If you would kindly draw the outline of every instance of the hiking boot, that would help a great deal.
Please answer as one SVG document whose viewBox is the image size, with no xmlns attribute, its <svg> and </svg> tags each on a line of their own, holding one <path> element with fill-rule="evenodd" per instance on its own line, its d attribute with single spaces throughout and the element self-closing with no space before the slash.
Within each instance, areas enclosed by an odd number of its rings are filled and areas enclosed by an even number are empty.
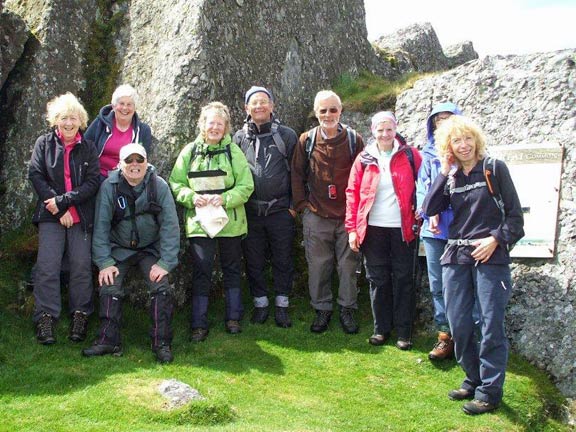
<svg viewBox="0 0 576 432">
<path fill-rule="evenodd" d="M 399 338 L 398 339 L 396 343 L 396 347 L 401 350 L 410 350 L 412 346 L 412 344 L 410 340 L 409 339 Z"/>
<path fill-rule="evenodd" d="M 37 322 L 36 327 L 36 336 L 39 343 L 44 345 L 48 345 L 56 343 L 56 340 L 54 332 L 55 320 L 50 314 L 44 313 Z"/>
<path fill-rule="evenodd" d="M 269 314 L 269 310 L 268 307 L 255 307 L 252 313 L 251 319 L 251 323 L 256 323 L 261 324 L 265 323 L 268 318 Z"/>
<path fill-rule="evenodd" d="M 208 329 L 202 328 L 196 328 L 192 329 L 191 337 L 191 341 L 196 343 L 205 341 L 207 337 L 209 332 Z"/>
<path fill-rule="evenodd" d="M 120 345 L 115 345 L 99 344 L 96 342 L 90 347 L 82 350 L 82 355 L 86 357 L 100 356 L 110 354 L 117 357 L 122 356 L 123 353 Z"/>
<path fill-rule="evenodd" d="M 350 334 L 355 334 L 359 332 L 359 328 L 354 318 L 353 314 L 354 310 L 350 308 L 341 308 L 340 315 L 340 322 L 343 329 L 345 333 Z"/>
<path fill-rule="evenodd" d="M 173 356 L 170 345 L 162 341 L 158 346 L 154 346 L 152 350 L 156 357 L 156 360 L 160 363 L 169 363 L 173 361 Z"/>
<path fill-rule="evenodd" d="M 440 331 L 438 335 L 438 339 L 433 348 L 429 353 L 427 357 L 431 360 L 440 360 L 447 359 L 453 357 L 454 351 L 454 343 L 449 333 Z"/>
<path fill-rule="evenodd" d="M 476 393 L 472 390 L 468 390 L 463 388 L 459 388 L 459 389 L 452 390 L 448 393 L 448 397 L 452 400 L 459 401 L 463 400 L 470 399 L 470 400 L 474 398 L 474 393 Z"/>
<path fill-rule="evenodd" d="M 467 414 L 471 415 L 475 415 L 484 414 L 493 411 L 498 408 L 498 404 L 492 404 L 488 402 L 475 399 L 468 402 L 463 405 L 463 411 Z"/>
<path fill-rule="evenodd" d="M 326 331 L 332 315 L 332 311 L 326 310 L 316 310 L 316 316 L 310 328 L 311 332 L 318 333 L 322 333 Z"/>
<path fill-rule="evenodd" d="M 86 313 L 79 311 L 75 311 L 72 318 L 70 329 L 69 339 L 74 342 L 80 342 L 86 339 L 87 332 L 88 318 Z"/>
<path fill-rule="evenodd" d="M 288 308 L 286 307 L 281 307 L 277 306 L 276 308 L 275 306 L 275 320 L 276 326 L 283 328 L 290 328 L 292 325 L 288 312 Z"/>
<path fill-rule="evenodd" d="M 237 334 L 241 333 L 241 326 L 239 321 L 237 320 L 229 320 L 225 322 L 225 327 L 227 332 L 231 334 Z"/>
<path fill-rule="evenodd" d="M 390 336 L 390 333 L 382 335 L 380 334 L 375 334 L 371 336 L 368 340 L 369 344 L 373 345 L 374 346 L 379 346 L 383 345 L 387 341 Z"/>
</svg>

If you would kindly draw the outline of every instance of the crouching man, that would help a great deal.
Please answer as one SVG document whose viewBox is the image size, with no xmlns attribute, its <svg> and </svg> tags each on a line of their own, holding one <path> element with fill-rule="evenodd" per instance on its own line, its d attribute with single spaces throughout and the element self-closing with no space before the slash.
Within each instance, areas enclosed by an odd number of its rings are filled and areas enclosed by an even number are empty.
<svg viewBox="0 0 576 432">
<path fill-rule="evenodd" d="M 180 243 L 177 213 L 171 192 L 166 182 L 156 175 L 154 166 L 148 165 L 145 148 L 138 144 L 128 144 L 121 148 L 119 169 L 112 171 L 103 183 L 97 196 L 92 251 L 93 261 L 98 267 L 100 328 L 92 346 L 83 350 L 82 354 L 89 357 L 109 354 L 122 355 L 120 332 L 122 312 L 122 301 L 126 294 L 123 288 L 123 280 L 130 267 L 137 265 L 144 276 L 151 296 L 152 348 L 157 360 L 162 363 L 172 362 L 173 358 L 171 350 L 173 304 L 167 274 L 176 267 Z"/>
</svg>

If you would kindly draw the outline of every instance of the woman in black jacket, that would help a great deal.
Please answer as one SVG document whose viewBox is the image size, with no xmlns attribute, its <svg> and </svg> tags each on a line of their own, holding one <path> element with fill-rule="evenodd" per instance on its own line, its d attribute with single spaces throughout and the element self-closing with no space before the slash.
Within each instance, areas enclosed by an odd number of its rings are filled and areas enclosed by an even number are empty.
<svg viewBox="0 0 576 432">
<path fill-rule="evenodd" d="M 47 105 L 47 119 L 52 131 L 39 137 L 35 144 L 29 166 L 29 178 L 38 197 L 33 219 L 39 230 L 38 256 L 34 272 L 34 287 L 35 309 L 33 318 L 37 331 L 37 341 L 42 344 L 52 344 L 56 342 L 54 327 L 61 313 L 60 277 L 63 255 L 67 254 L 70 266 L 69 291 L 69 306 L 72 317 L 69 339 L 78 342 L 85 339 L 88 316 L 93 312 L 92 294 L 91 247 L 91 236 L 94 214 L 94 199 L 99 187 L 99 165 L 97 152 L 93 144 L 86 141 L 78 131 L 87 127 L 87 113 L 75 96 L 70 92 L 52 99 Z"/>
<path fill-rule="evenodd" d="M 508 169 L 504 162 L 497 160 L 489 164 L 486 154 L 486 140 L 481 130 L 469 119 L 463 116 L 451 116 L 436 130 L 435 135 L 441 162 L 441 169 L 423 203 L 423 210 L 428 217 L 439 214 L 451 206 L 455 217 L 449 226 L 447 244 L 440 260 L 443 267 L 444 295 L 447 316 L 454 340 L 456 359 L 467 375 L 459 388 L 448 392 L 449 399 L 456 400 L 474 399 L 462 405 L 466 414 L 483 414 L 496 409 L 502 401 L 504 380 L 508 355 L 508 342 L 504 329 L 505 312 L 512 289 L 509 249 L 524 236 L 522 211 L 519 199 Z M 479 344 L 475 334 L 474 311 L 476 303 L 480 318 L 481 340 Z"/>
</svg>

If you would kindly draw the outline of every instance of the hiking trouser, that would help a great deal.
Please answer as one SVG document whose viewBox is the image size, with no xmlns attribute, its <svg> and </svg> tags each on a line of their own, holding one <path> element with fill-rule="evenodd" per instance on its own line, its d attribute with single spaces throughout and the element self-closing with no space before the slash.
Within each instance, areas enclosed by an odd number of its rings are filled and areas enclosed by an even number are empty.
<svg viewBox="0 0 576 432">
<path fill-rule="evenodd" d="M 502 399 L 509 346 L 505 331 L 505 312 L 511 293 L 512 286 L 509 265 L 472 264 L 468 265 L 451 264 L 443 267 L 443 276 L 445 283 L 445 297 L 447 314 L 455 345 L 456 359 L 466 373 L 466 377 L 461 387 L 465 389 L 475 391 L 475 398 L 497 405 Z M 473 314 L 476 299 L 480 316 L 481 341 L 479 343 L 475 334 L 475 326 Z"/>
<path fill-rule="evenodd" d="M 336 260 L 336 268 L 339 279 L 339 284 L 337 302 L 341 307 L 357 309 L 357 297 L 358 293 L 356 272 L 359 262 L 359 254 L 351 250 L 348 243 L 348 235 L 344 226 L 344 219 L 333 219 L 320 217 L 305 208 L 303 215 L 303 235 L 306 259 L 308 264 L 308 282 L 312 308 L 316 310 L 333 310 L 332 278 L 334 269 L 334 260 Z"/>
<path fill-rule="evenodd" d="M 290 297 L 292 288 L 294 269 L 292 246 L 295 234 L 295 220 L 287 209 L 266 216 L 248 216 L 248 234 L 242 241 L 247 276 L 252 297 L 256 299 L 267 298 L 268 292 L 266 277 L 266 265 L 269 251 L 273 279 L 274 291 L 276 296 Z"/>
<path fill-rule="evenodd" d="M 223 276 L 223 283 L 226 299 L 227 310 L 226 315 L 226 320 L 240 320 L 243 313 L 243 307 L 241 299 L 241 236 L 234 237 L 218 237 L 214 238 L 200 237 L 190 237 L 189 242 L 193 265 L 192 280 L 192 296 L 201 296 L 208 297 L 212 286 L 212 278 L 214 262 L 217 248 L 219 253 L 220 265 Z"/>
<path fill-rule="evenodd" d="M 415 305 L 415 293 L 412 281 L 412 276 L 415 242 L 407 243 L 402 238 L 401 228 L 385 228 L 368 225 L 365 238 L 361 246 L 366 270 L 366 276 L 369 282 L 371 305 L 374 321 L 374 334 L 387 335 L 396 327 L 397 336 L 407 340 L 411 338 L 413 316 Z"/>
<path fill-rule="evenodd" d="M 97 337 L 96 336 L 95 344 L 100 345 L 105 345 L 120 346 L 121 342 L 121 337 L 120 330 L 122 318 L 122 298 L 104 294 L 99 297 L 99 311 L 100 325 Z"/>
<path fill-rule="evenodd" d="M 151 296 L 150 314 L 152 319 L 152 325 L 150 333 L 153 348 L 163 345 L 170 345 L 172 341 L 173 335 L 172 322 L 174 307 L 171 295 L 167 292 L 162 292 Z"/>
<path fill-rule="evenodd" d="M 442 266 L 440 262 L 440 258 L 444 251 L 446 244 L 446 240 L 426 237 L 422 237 L 422 241 L 425 249 L 426 257 L 429 286 L 432 297 L 434 312 L 434 320 L 437 330 L 445 332 L 450 332 L 448 321 L 446 315 L 443 291 Z"/>
<path fill-rule="evenodd" d="M 68 304 L 70 312 L 80 311 L 90 315 L 94 310 L 92 297 L 93 291 L 91 253 L 91 234 L 86 234 L 80 224 L 74 224 L 71 228 L 66 228 L 59 223 L 47 222 L 42 222 L 38 224 L 39 230 L 39 242 L 36 266 L 34 272 L 34 288 L 33 292 L 35 303 L 33 321 L 37 322 L 44 313 L 50 314 L 53 318 L 58 319 L 61 314 L 62 305 L 61 292 L 61 271 L 63 258 L 66 250 L 69 259 L 70 271 L 68 293 Z"/>
</svg>

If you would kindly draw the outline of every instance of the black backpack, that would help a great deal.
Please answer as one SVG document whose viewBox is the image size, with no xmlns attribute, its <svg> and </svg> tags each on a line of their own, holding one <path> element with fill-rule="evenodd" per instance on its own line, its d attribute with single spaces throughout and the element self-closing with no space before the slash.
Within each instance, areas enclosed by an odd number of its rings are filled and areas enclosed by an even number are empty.
<svg viewBox="0 0 576 432">
<path fill-rule="evenodd" d="M 157 217 L 162 212 L 162 207 L 157 201 L 157 183 L 158 181 L 156 173 L 152 170 L 145 191 L 147 195 L 147 205 L 143 210 L 137 213 L 135 210 L 135 202 L 139 195 L 134 195 L 132 187 L 125 187 L 128 185 L 125 179 L 121 177 L 120 181 L 125 184 L 113 183 L 114 195 L 114 211 L 111 223 L 112 227 L 114 227 L 123 220 L 131 220 L 132 225 L 131 242 L 131 247 L 136 248 L 139 241 L 139 236 L 136 223 L 136 218 L 144 214 L 149 214 L 153 215 L 156 224 L 159 225 Z M 126 216 L 126 208 L 129 207 L 130 214 Z"/>
<path fill-rule="evenodd" d="M 251 131 L 247 122 L 245 122 L 242 129 L 244 133 L 240 146 L 245 155 L 252 172 L 254 172 L 255 162 L 256 157 L 254 147 L 249 144 L 256 140 L 256 135 Z M 271 125 L 271 132 L 257 135 L 260 137 L 272 136 L 275 144 L 278 150 L 283 157 L 285 162 L 287 171 L 290 172 L 290 163 L 288 159 L 287 148 L 285 143 L 278 129 L 279 129 L 280 121 L 274 118 Z"/>
<path fill-rule="evenodd" d="M 505 218 L 505 206 L 500 191 L 497 173 L 496 172 L 496 163 L 497 159 L 487 156 L 483 160 L 483 173 L 487 190 L 494 201 L 501 214 L 503 221 Z M 447 191 L 451 196 L 454 192 L 455 184 L 454 174 L 451 172 L 448 176 L 448 180 L 446 186 Z"/>
</svg>

